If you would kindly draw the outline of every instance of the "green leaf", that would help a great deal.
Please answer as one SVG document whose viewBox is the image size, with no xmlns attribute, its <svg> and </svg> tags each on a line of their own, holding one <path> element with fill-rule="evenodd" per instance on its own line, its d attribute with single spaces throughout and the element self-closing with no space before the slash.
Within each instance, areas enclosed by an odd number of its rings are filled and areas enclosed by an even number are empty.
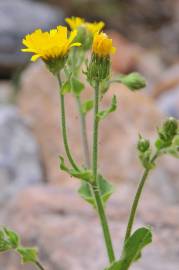
<svg viewBox="0 0 179 270">
<path fill-rule="evenodd" d="M 20 239 L 18 235 L 13 231 L 6 228 L 4 228 L 4 231 L 12 248 L 17 248 L 20 242 Z"/>
<path fill-rule="evenodd" d="M 93 100 L 89 100 L 85 101 L 82 105 L 82 113 L 85 114 L 88 112 L 93 108 L 94 104 Z"/>
<path fill-rule="evenodd" d="M 68 80 L 62 85 L 61 90 L 61 94 L 63 95 L 67 93 L 71 92 L 71 84 L 69 80 Z"/>
<path fill-rule="evenodd" d="M 114 112 L 117 108 L 117 99 L 115 95 L 114 95 L 112 99 L 112 101 L 111 106 L 107 109 L 98 113 L 97 116 L 99 120 L 100 118 L 100 120 L 105 118 L 106 117 L 112 112 Z"/>
<path fill-rule="evenodd" d="M 72 76 L 70 81 L 71 83 L 71 88 L 73 92 L 76 96 L 79 96 L 84 89 L 84 84 L 82 83 L 77 79 L 73 77 Z"/>
<path fill-rule="evenodd" d="M 103 203 L 106 204 L 106 203 L 114 191 L 114 188 L 111 183 L 104 179 L 102 175 L 98 175 L 98 179 L 99 187 L 100 192 Z M 90 184 L 83 182 L 78 192 L 79 192 L 80 196 L 89 203 L 96 207 L 95 200 L 95 199 L 91 190 Z"/>
<path fill-rule="evenodd" d="M 0 252 L 2 252 L 17 248 L 19 244 L 20 240 L 19 236 L 13 231 L 6 228 L 2 228 L 4 229 L 0 230 Z"/>
<path fill-rule="evenodd" d="M 160 151 L 161 154 L 168 154 L 176 158 L 179 158 L 179 147 L 177 146 L 172 145 L 172 146 L 165 148 L 161 150 Z"/>
<path fill-rule="evenodd" d="M 37 261 L 38 257 L 38 252 L 37 248 L 32 247 L 28 248 L 23 247 L 19 247 L 18 249 L 17 247 L 17 251 L 21 257 L 22 264 L 23 263 L 33 263 Z"/>
<path fill-rule="evenodd" d="M 77 170 L 68 168 L 65 164 L 64 159 L 63 157 L 59 157 L 60 159 L 60 169 L 66 172 L 72 176 L 79 179 L 89 182 L 92 182 L 93 178 L 93 175 L 91 170 L 83 169 L 81 169 Z"/>
<path fill-rule="evenodd" d="M 179 135 L 177 135 L 173 138 L 172 142 L 169 143 L 169 146 L 159 138 L 158 140 L 157 138 L 156 144 L 155 142 L 156 147 L 160 152 L 160 154 L 167 154 L 171 155 L 176 158 L 179 158 Z"/>
<path fill-rule="evenodd" d="M 1 230 L 0 233 L 0 252 L 4 252 L 10 250 L 11 248 L 11 246 L 9 242 L 6 238 L 5 234 L 3 230 Z"/>
<path fill-rule="evenodd" d="M 177 147 L 179 147 L 179 135 L 176 135 L 173 140 L 172 144 Z"/>
<path fill-rule="evenodd" d="M 147 245 L 152 242 L 152 234 L 150 229 L 148 228 L 143 227 L 138 229 L 137 229 L 128 239 L 125 243 L 122 255 L 120 260 L 114 263 L 108 268 L 105 270 L 128 270 L 132 263 L 134 262 L 141 257 L 141 252 L 143 248 Z"/>
</svg>

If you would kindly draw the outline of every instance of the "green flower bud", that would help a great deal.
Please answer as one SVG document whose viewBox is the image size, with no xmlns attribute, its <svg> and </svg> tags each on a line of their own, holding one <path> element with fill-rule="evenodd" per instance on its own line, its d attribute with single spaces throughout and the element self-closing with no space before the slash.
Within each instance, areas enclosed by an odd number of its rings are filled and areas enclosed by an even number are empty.
<svg viewBox="0 0 179 270">
<path fill-rule="evenodd" d="M 110 74 L 110 70 L 111 64 L 109 55 L 108 57 L 100 57 L 95 54 L 93 54 L 90 62 L 87 68 L 87 78 L 91 85 L 93 85 L 93 82 L 96 81 L 101 82 L 106 79 L 109 78 Z"/>
<path fill-rule="evenodd" d="M 158 129 L 158 132 L 159 138 L 157 139 L 155 144 L 158 150 L 171 146 L 172 142 L 174 138 L 177 134 L 178 128 L 178 123 L 176 119 L 172 117 L 170 117 L 163 123 L 162 127 Z"/>
<path fill-rule="evenodd" d="M 165 142 L 171 142 L 173 138 L 177 133 L 178 125 L 177 120 L 172 117 L 169 118 L 164 122 L 162 127 L 158 130 L 159 138 Z"/>
<path fill-rule="evenodd" d="M 150 141 L 146 139 L 145 139 L 141 136 L 139 136 L 139 140 L 137 146 L 138 151 L 143 153 L 147 151 L 150 147 Z"/>
<path fill-rule="evenodd" d="M 146 82 L 143 76 L 142 76 L 138 73 L 136 72 L 134 72 L 128 75 L 125 75 L 120 77 L 120 82 L 125 85 L 131 90 L 133 91 L 140 90 L 140 89 L 145 87 L 146 86 Z"/>
<path fill-rule="evenodd" d="M 144 152 L 140 152 L 139 157 L 139 158 L 141 162 L 144 167 L 144 168 L 148 169 L 152 169 L 155 165 L 154 162 L 151 161 L 151 150 L 148 150 Z"/>
<path fill-rule="evenodd" d="M 169 138 L 173 139 L 173 137 L 177 134 L 178 124 L 177 120 L 175 118 L 171 117 L 169 118 L 164 122 L 163 127 L 163 133 L 167 135 Z"/>
</svg>

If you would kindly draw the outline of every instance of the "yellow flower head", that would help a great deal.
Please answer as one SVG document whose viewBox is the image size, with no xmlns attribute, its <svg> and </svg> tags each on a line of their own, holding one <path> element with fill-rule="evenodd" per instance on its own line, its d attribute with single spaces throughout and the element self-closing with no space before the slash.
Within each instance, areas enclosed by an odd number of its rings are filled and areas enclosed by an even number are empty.
<svg viewBox="0 0 179 270">
<path fill-rule="evenodd" d="M 99 33 L 95 34 L 93 42 L 92 49 L 93 53 L 99 57 L 106 57 L 110 56 L 111 53 L 115 53 L 116 49 L 117 48 L 113 47 L 112 40 L 106 34 L 102 32 L 103 33 Z"/>
<path fill-rule="evenodd" d="M 77 17 L 70 17 L 72 18 L 67 18 L 65 19 L 66 23 L 70 26 L 71 30 L 75 30 L 79 27 L 84 25 L 85 24 L 85 20 L 83 18 Z"/>
<path fill-rule="evenodd" d="M 65 57 L 68 53 L 69 49 L 74 46 L 80 46 L 81 44 L 77 42 L 73 42 L 77 34 L 76 30 L 72 31 L 68 37 L 67 27 L 61 26 L 59 26 L 55 29 L 50 30 L 50 32 L 42 32 L 41 28 L 35 31 L 31 34 L 26 35 L 22 42 L 27 48 L 22 49 L 23 52 L 27 52 L 34 53 L 34 54 L 31 59 L 32 61 L 36 61 L 38 58 L 42 58 L 45 62 L 52 60 L 59 59 Z"/>
<path fill-rule="evenodd" d="M 105 24 L 103 24 L 105 23 L 101 21 L 99 22 L 93 22 L 95 23 L 86 22 L 83 18 L 77 17 L 72 17 L 70 18 L 66 18 L 65 20 L 68 24 L 72 30 L 73 30 L 77 29 L 76 30 L 80 27 L 84 27 L 86 29 L 93 35 L 101 31 Z"/>
<path fill-rule="evenodd" d="M 85 25 L 88 30 L 88 31 L 92 33 L 92 35 L 96 35 L 95 34 L 100 32 L 104 27 L 105 26 L 104 22 L 100 21 L 101 22 L 88 23 L 88 21 Z"/>
</svg>

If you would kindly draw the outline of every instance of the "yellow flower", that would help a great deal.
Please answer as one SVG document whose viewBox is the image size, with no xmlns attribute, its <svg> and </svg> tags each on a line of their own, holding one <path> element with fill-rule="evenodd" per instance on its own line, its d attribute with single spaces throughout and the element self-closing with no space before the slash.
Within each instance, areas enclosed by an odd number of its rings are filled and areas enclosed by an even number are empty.
<svg viewBox="0 0 179 270">
<path fill-rule="evenodd" d="M 92 49 L 93 53 L 99 57 L 108 57 L 110 54 L 115 52 L 117 48 L 113 47 L 112 40 L 106 34 L 102 32 L 103 33 L 99 33 L 95 34 L 93 42 Z"/>
<path fill-rule="evenodd" d="M 92 33 L 92 35 L 96 35 L 95 34 L 100 32 L 104 27 L 105 26 L 104 22 L 100 21 L 101 22 L 88 23 L 88 21 L 85 25 L 88 30 L 88 31 Z"/>
<path fill-rule="evenodd" d="M 72 30 L 73 30 L 77 29 L 76 30 L 80 27 L 84 27 L 85 28 L 93 35 L 101 31 L 105 24 L 103 24 L 105 23 L 101 21 L 99 22 L 93 22 L 95 23 L 86 22 L 83 18 L 77 17 L 72 17 L 70 18 L 66 18 L 65 20 L 68 24 Z"/>
<path fill-rule="evenodd" d="M 75 30 L 79 27 L 83 25 L 84 25 L 85 21 L 83 18 L 77 17 L 73 17 L 69 18 L 66 18 L 65 20 L 68 24 L 72 30 Z"/>
<path fill-rule="evenodd" d="M 74 46 L 80 46 L 81 44 L 77 42 L 73 42 L 77 34 L 76 30 L 72 31 L 68 37 L 67 27 L 61 26 L 59 26 L 55 29 L 50 30 L 50 32 L 44 32 L 43 33 L 41 29 L 39 29 L 30 34 L 26 35 L 22 42 L 27 48 L 22 49 L 23 52 L 27 52 L 34 53 L 34 54 L 30 60 L 35 61 L 39 58 L 41 58 L 46 62 L 53 60 L 58 59 L 65 57 L 68 53 L 69 49 Z"/>
</svg>

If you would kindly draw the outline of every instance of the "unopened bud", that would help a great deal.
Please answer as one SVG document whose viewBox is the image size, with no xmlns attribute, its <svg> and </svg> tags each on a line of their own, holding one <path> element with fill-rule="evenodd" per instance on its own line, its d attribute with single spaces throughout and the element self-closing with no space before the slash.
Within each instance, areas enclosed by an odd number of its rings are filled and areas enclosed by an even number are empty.
<svg viewBox="0 0 179 270">
<path fill-rule="evenodd" d="M 145 152 L 149 149 L 150 145 L 150 144 L 149 140 L 146 139 L 141 136 L 140 135 L 139 140 L 137 146 L 137 148 L 139 151 L 143 153 L 144 152 Z"/>
<path fill-rule="evenodd" d="M 93 54 L 91 60 L 87 69 L 87 76 L 88 80 L 90 83 L 91 84 L 95 81 L 101 82 L 102 81 L 108 78 L 109 78 L 110 74 L 110 69 L 111 65 L 110 58 L 109 56 L 105 57 L 100 57 L 95 54 Z"/>
<path fill-rule="evenodd" d="M 178 124 L 177 120 L 175 118 L 171 117 L 169 118 L 164 122 L 163 126 L 163 130 L 164 134 L 165 134 L 169 137 L 172 138 L 177 134 Z"/>
<path fill-rule="evenodd" d="M 131 90 L 133 91 L 140 90 L 140 89 L 145 87 L 146 86 L 146 82 L 143 76 L 136 72 L 134 72 L 128 75 L 125 75 L 120 78 L 120 82 L 125 85 Z"/>
</svg>

